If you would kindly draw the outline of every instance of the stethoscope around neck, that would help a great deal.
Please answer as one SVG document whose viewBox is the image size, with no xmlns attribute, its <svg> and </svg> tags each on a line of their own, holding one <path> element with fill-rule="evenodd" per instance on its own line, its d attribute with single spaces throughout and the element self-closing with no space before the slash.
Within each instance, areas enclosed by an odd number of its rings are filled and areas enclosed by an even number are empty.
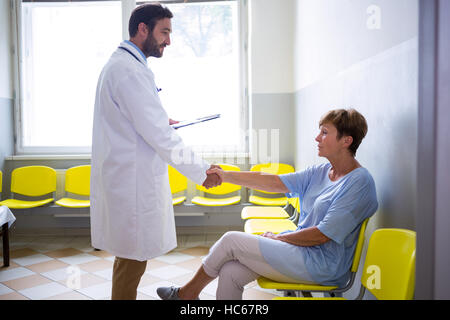
<svg viewBox="0 0 450 320">
<path fill-rule="evenodd" d="M 126 48 L 122 46 L 120 46 L 117 48 L 124 50 L 133 56 L 137 61 L 141 62 L 139 59 L 133 52 Z"/>
<path fill-rule="evenodd" d="M 128 49 L 122 46 L 119 46 L 118 48 L 126 51 L 130 54 L 139 62 L 141 62 L 137 56 L 132 52 Z M 163 89 L 160 88 L 156 88 L 158 93 Z"/>
</svg>

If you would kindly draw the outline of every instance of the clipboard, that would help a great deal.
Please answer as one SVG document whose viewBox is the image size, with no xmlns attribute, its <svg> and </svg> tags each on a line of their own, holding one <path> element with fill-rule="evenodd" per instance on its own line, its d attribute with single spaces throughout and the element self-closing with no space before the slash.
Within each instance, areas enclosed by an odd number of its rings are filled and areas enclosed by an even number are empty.
<svg viewBox="0 0 450 320">
<path fill-rule="evenodd" d="M 203 122 L 215 119 L 220 118 L 220 114 L 213 114 L 215 115 L 211 115 L 200 118 L 193 120 L 186 121 L 182 121 L 178 123 L 170 125 L 173 127 L 171 128 L 177 129 L 179 128 L 188 126 Z"/>
</svg>

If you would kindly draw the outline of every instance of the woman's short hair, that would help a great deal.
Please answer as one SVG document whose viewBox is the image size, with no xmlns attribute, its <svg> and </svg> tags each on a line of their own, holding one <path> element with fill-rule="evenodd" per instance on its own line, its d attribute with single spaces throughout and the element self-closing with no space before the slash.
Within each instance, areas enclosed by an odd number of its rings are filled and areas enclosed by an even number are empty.
<svg viewBox="0 0 450 320">
<path fill-rule="evenodd" d="M 148 3 L 139 6 L 133 10 L 129 22 L 129 33 L 130 37 L 134 37 L 137 32 L 139 24 L 143 22 L 148 26 L 151 32 L 152 32 L 157 22 L 158 21 L 165 18 L 172 18 L 173 16 L 172 12 L 167 8 L 158 3 Z"/>
<path fill-rule="evenodd" d="M 350 136 L 354 139 L 352 143 L 349 147 L 349 150 L 354 157 L 358 148 L 363 139 L 367 133 L 368 129 L 367 123 L 363 115 L 354 109 L 336 109 L 328 112 L 322 117 L 319 123 L 319 127 L 326 123 L 330 123 L 334 125 L 339 133 L 337 137 L 339 140 L 343 136 Z"/>
</svg>

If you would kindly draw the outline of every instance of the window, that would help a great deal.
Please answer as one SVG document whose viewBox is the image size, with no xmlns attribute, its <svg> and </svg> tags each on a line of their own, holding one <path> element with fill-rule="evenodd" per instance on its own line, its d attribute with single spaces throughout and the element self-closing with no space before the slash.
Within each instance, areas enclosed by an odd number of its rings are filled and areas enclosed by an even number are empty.
<svg viewBox="0 0 450 320">
<path fill-rule="evenodd" d="M 186 120 L 201 117 L 212 114 L 220 113 L 222 118 L 194 126 L 182 128 L 179 132 L 186 144 L 196 146 L 201 151 L 210 153 L 245 151 L 244 133 L 247 128 L 246 123 L 246 105 L 242 99 L 244 85 L 241 72 L 242 68 L 238 1 L 199 1 L 201 2 L 164 3 L 173 12 L 172 26 L 171 45 L 165 49 L 164 58 L 148 58 L 149 66 L 154 71 L 157 84 L 162 90 L 160 94 L 162 102 L 170 117 L 176 120 Z"/>
<path fill-rule="evenodd" d="M 16 13 L 18 24 L 18 81 L 17 88 L 20 95 L 16 108 L 17 130 L 16 150 L 18 154 L 45 153 L 55 154 L 68 153 L 90 153 L 92 134 L 93 111 L 97 81 L 102 68 L 122 40 L 123 26 L 128 27 L 128 15 L 121 12 L 129 9 L 133 0 L 109 1 L 59 1 L 21 0 Z M 246 152 L 245 133 L 247 129 L 247 111 L 245 58 L 241 25 L 241 0 L 197 1 L 191 3 L 182 1 L 161 1 L 174 12 L 172 42 L 161 59 L 149 58 L 149 65 L 155 74 L 163 104 L 172 120 L 186 120 L 220 112 L 222 118 L 195 126 L 178 129 L 186 144 L 197 146 L 202 152 Z"/>
<path fill-rule="evenodd" d="M 103 1 L 101 2 L 24 2 L 21 8 L 20 45 L 20 86 L 21 96 L 18 150 L 42 153 L 59 153 L 64 150 L 70 152 L 90 152 L 92 132 L 93 107 L 97 79 L 102 68 L 121 39 L 122 30 L 121 21 L 121 1 Z"/>
</svg>

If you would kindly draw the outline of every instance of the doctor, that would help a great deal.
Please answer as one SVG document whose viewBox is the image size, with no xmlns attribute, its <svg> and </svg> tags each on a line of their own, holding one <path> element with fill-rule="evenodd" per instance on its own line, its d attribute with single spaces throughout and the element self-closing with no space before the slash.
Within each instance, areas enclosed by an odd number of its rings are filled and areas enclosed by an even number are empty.
<svg viewBox="0 0 450 320">
<path fill-rule="evenodd" d="M 112 283 L 112 299 L 136 299 L 137 287 L 144 272 L 148 260 L 166 253 L 176 247 L 177 243 L 171 193 L 168 177 L 168 163 L 193 181 L 208 188 L 220 184 L 220 178 L 217 174 L 207 175 L 206 172 L 211 166 L 192 151 L 169 124 L 175 121 L 170 120 L 161 104 L 153 74 L 147 65 L 148 56 L 162 57 L 165 47 L 170 44 L 171 23 L 172 13 L 166 8 L 158 4 L 147 4 L 136 8 L 131 15 L 129 22 L 130 40 L 122 42 L 103 69 L 98 80 L 94 113 L 91 172 L 91 230 L 92 246 L 107 251 L 115 256 Z"/>
</svg>

